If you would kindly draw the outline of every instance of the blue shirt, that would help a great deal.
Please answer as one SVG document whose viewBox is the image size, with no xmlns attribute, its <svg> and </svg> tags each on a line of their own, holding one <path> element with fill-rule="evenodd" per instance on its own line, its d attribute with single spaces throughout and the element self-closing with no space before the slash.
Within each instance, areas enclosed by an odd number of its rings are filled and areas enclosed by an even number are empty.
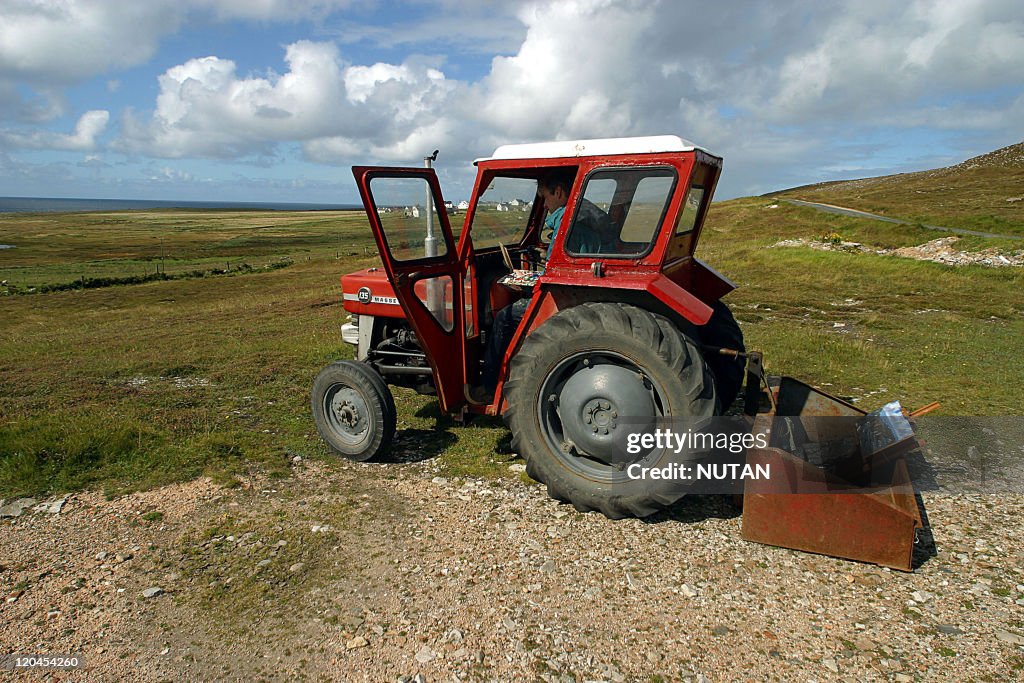
<svg viewBox="0 0 1024 683">
<path fill-rule="evenodd" d="M 553 230 L 545 258 L 545 264 L 550 259 L 551 253 L 564 212 L 566 207 L 562 206 L 549 213 L 545 220 L 545 227 Z"/>
<path fill-rule="evenodd" d="M 608 234 L 610 226 L 607 214 L 587 199 L 583 199 L 578 210 L 577 224 L 570 238 L 573 243 L 565 245 L 567 250 L 576 253 L 588 254 L 615 253 L 613 244 L 604 244 L 604 237 Z M 545 227 L 553 230 L 545 258 L 545 268 L 541 269 L 542 274 L 546 268 L 546 263 L 550 258 L 552 250 L 565 210 L 564 206 L 556 209 L 549 214 L 545 220 Z"/>
</svg>

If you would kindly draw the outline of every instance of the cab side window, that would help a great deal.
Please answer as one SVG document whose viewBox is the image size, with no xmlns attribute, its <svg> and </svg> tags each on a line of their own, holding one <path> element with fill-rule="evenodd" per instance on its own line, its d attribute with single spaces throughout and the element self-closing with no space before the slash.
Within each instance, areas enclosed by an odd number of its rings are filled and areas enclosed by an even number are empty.
<svg viewBox="0 0 1024 683">
<path fill-rule="evenodd" d="M 634 257 L 646 253 L 657 235 L 676 183 L 676 173 L 672 167 L 627 168 L 625 169 L 604 169 L 593 172 L 586 179 L 582 198 L 576 206 L 571 226 L 566 238 L 565 248 L 568 253 L 579 256 Z"/>
</svg>

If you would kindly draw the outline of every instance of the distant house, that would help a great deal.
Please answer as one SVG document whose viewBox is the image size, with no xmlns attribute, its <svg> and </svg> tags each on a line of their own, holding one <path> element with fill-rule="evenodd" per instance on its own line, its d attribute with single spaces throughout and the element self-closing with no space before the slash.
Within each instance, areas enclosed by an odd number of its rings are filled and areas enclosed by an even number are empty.
<svg viewBox="0 0 1024 683">
<path fill-rule="evenodd" d="M 469 202 L 465 200 L 461 200 L 457 206 L 458 210 L 468 210 L 469 206 Z"/>
</svg>

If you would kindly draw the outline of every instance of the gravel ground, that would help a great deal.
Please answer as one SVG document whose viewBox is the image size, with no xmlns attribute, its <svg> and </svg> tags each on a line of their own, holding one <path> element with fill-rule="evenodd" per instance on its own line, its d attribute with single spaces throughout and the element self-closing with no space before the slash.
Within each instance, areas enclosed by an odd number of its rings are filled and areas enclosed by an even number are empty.
<svg viewBox="0 0 1024 683">
<path fill-rule="evenodd" d="M 223 489 L 203 480 L 109 500 L 91 492 L 71 495 L 57 514 L 33 510 L 3 522 L 0 537 L 0 654 L 80 654 L 85 666 L 77 671 L 35 672 L 38 680 L 208 680 L 481 681 L 880 680 L 1012 680 L 1021 678 L 1024 661 L 1024 552 L 1021 545 L 1024 496 L 924 496 L 938 552 L 911 574 L 744 542 L 738 512 L 725 497 L 693 497 L 652 521 L 612 521 L 550 501 L 541 487 L 519 482 L 514 471 L 502 482 L 442 479 L 430 461 L 403 465 L 295 463 L 291 477 Z"/>
</svg>

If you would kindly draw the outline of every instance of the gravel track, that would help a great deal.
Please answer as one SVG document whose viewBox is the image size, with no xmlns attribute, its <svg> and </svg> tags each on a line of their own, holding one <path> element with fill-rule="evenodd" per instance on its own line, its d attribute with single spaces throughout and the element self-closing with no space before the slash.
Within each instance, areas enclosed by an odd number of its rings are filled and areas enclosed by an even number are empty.
<svg viewBox="0 0 1024 683">
<path fill-rule="evenodd" d="M 430 461 L 405 465 L 296 463 L 288 480 L 251 480 L 229 490 L 202 480 L 109 500 L 92 493 L 72 494 L 59 514 L 37 512 L 2 521 L 0 653 L 82 655 L 84 669 L 3 675 L 58 680 L 119 680 L 274 680 L 409 681 L 536 681 L 929 680 L 1015 680 L 1024 668 L 1024 551 L 1021 546 L 1024 496 L 924 496 L 938 551 L 912 574 L 748 543 L 740 538 L 740 514 L 725 497 L 694 497 L 650 521 L 612 521 L 551 501 L 540 487 L 522 483 L 513 475 L 501 482 L 442 479 Z"/>
</svg>

